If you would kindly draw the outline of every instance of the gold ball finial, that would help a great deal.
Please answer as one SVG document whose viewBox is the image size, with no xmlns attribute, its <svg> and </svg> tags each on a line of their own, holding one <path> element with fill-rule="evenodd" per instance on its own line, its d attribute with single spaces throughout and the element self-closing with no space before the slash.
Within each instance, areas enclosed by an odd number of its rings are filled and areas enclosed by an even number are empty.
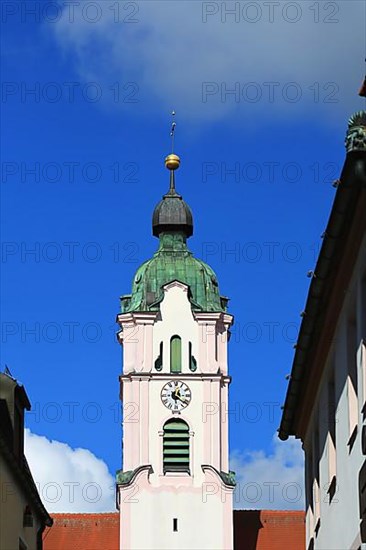
<svg viewBox="0 0 366 550">
<path fill-rule="evenodd" d="M 165 165 L 168 170 L 173 171 L 177 170 L 179 168 L 180 164 L 180 157 L 175 154 L 171 154 L 167 156 L 165 160 Z"/>
</svg>

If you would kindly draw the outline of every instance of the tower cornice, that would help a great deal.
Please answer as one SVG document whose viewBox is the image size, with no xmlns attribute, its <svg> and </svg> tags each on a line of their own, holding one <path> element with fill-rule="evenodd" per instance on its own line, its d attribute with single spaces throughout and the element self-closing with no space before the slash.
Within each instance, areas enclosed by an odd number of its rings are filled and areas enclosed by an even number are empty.
<svg viewBox="0 0 366 550">
<path fill-rule="evenodd" d="M 214 381 L 219 379 L 225 384 L 231 384 L 232 377 L 221 372 L 215 373 L 181 373 L 177 374 L 169 373 L 160 373 L 156 372 L 152 373 L 144 372 L 131 372 L 133 373 L 124 374 L 119 376 L 120 382 L 126 381 L 141 380 L 146 380 L 159 379 L 162 381 L 175 379 L 180 380 L 182 379 L 187 380 L 203 380 Z"/>
<path fill-rule="evenodd" d="M 207 324 L 215 324 L 216 322 L 221 320 L 224 324 L 229 326 L 233 324 L 234 320 L 233 316 L 227 313 L 217 312 L 193 312 L 194 317 L 197 322 L 201 323 L 203 322 Z"/>
<path fill-rule="evenodd" d="M 117 315 L 117 323 L 120 325 L 125 325 L 129 323 L 134 324 L 144 324 L 153 325 L 156 320 L 158 316 L 159 312 L 142 312 L 138 311 L 136 312 L 122 313 Z"/>
</svg>

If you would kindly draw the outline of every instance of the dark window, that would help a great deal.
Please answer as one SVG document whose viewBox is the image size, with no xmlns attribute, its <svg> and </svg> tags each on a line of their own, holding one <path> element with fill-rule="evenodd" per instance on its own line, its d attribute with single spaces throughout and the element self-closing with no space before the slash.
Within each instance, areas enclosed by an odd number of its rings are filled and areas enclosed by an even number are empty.
<svg viewBox="0 0 366 550">
<path fill-rule="evenodd" d="M 197 363 L 195 358 L 192 354 L 192 344 L 193 343 L 189 342 L 189 367 L 192 372 L 195 372 L 197 368 Z"/>
<path fill-rule="evenodd" d="M 169 420 L 164 424 L 163 443 L 163 467 L 164 473 L 171 471 L 189 472 L 189 428 L 185 421 L 179 420 Z"/>
<path fill-rule="evenodd" d="M 26 527 L 33 527 L 33 515 L 30 506 L 27 505 L 24 510 L 23 519 L 23 526 Z"/>
<path fill-rule="evenodd" d="M 179 519 L 175 518 L 173 520 L 173 531 L 176 532 L 178 531 L 178 520 Z"/>
<path fill-rule="evenodd" d="M 159 355 L 158 357 L 155 361 L 155 368 L 157 371 L 161 371 L 163 366 L 163 342 L 160 343 Z"/>
</svg>

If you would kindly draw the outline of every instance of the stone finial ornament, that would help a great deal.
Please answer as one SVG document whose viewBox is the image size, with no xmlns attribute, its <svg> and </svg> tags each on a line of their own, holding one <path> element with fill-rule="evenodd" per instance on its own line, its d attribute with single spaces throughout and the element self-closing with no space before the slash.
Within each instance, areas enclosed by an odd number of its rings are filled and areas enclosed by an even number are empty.
<svg viewBox="0 0 366 550">
<path fill-rule="evenodd" d="M 366 151 L 366 111 L 359 111 L 354 114 L 349 120 L 347 133 L 345 141 L 346 149 L 348 153 L 354 151 Z"/>
</svg>

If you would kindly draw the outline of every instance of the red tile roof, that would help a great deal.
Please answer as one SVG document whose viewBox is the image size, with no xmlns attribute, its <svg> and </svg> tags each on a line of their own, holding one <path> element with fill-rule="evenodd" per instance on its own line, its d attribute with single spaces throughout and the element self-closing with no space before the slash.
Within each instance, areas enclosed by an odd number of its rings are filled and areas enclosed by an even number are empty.
<svg viewBox="0 0 366 550">
<path fill-rule="evenodd" d="M 260 510 L 234 510 L 234 550 L 305 550 L 305 513 L 302 511 L 282 511 Z"/>
<path fill-rule="evenodd" d="M 62 514 L 51 514 L 54 521 L 53 527 L 46 529 L 43 535 L 43 550 L 119 550 L 119 513 L 74 514 L 68 513 Z"/>
<path fill-rule="evenodd" d="M 234 510 L 234 550 L 305 550 L 305 512 L 289 511 Z M 46 530 L 44 534 L 44 550 L 119 550 L 119 513 L 79 514 L 63 513 L 65 514 L 53 514 L 54 525 Z"/>
</svg>

